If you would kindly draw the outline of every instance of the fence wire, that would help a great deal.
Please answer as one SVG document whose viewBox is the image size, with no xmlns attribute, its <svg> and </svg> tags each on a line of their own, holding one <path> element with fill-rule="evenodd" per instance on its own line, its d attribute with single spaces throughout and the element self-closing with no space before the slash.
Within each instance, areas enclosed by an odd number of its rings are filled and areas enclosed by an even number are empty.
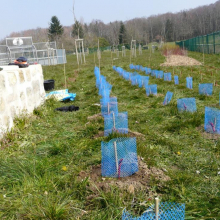
<svg viewBox="0 0 220 220">
<path fill-rule="evenodd" d="M 190 51 L 192 51 L 210 54 L 214 53 L 215 54 L 219 54 L 220 52 L 220 32 L 217 32 L 207 35 L 200 36 L 193 38 L 182 41 L 176 42 L 176 45 L 179 45 L 181 48 L 186 49 Z"/>
</svg>

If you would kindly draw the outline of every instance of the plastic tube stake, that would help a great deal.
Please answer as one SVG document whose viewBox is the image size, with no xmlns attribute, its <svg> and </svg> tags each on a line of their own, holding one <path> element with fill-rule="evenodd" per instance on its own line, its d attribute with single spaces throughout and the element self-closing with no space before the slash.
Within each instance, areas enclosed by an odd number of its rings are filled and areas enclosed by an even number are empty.
<svg viewBox="0 0 220 220">
<path fill-rule="evenodd" d="M 118 162 L 117 149 L 117 145 L 115 140 L 114 144 L 115 158 L 116 166 L 117 174 L 118 176 Z"/>
<path fill-rule="evenodd" d="M 156 220 L 160 219 L 159 218 L 159 198 L 155 198 L 155 210 Z"/>
</svg>

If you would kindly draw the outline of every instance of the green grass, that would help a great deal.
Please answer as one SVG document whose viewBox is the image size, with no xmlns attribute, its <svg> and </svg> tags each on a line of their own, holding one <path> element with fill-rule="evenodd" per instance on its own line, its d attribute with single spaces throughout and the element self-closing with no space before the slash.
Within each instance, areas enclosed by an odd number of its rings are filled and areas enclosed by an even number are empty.
<svg viewBox="0 0 220 220">
<path fill-rule="evenodd" d="M 81 107 L 79 111 L 70 113 L 54 112 L 55 108 L 68 104 L 47 100 L 44 105 L 35 110 L 33 116 L 15 119 L 15 128 L 1 141 L 0 168 L 0 219 L 121 219 L 122 210 L 126 208 L 138 214 L 146 209 L 139 204 L 149 199 L 149 191 L 137 191 L 134 196 L 113 186 L 110 192 L 105 192 L 100 189 L 92 190 L 89 177 L 81 181 L 77 177 L 80 172 L 88 170 L 90 166 L 101 163 L 101 141 L 106 141 L 115 136 L 94 138 L 99 132 L 104 130 L 104 125 L 102 117 L 92 121 L 86 118 L 100 112 L 100 107 L 94 104 L 99 103 L 98 91 L 95 86 L 94 65 L 94 55 L 92 54 L 86 57 L 86 63 L 78 69 L 75 56 L 69 55 L 66 69 L 68 89 L 77 94 L 76 100 L 71 104 Z M 144 89 L 133 86 L 112 70 L 111 54 L 107 52 L 102 52 L 101 72 L 113 86 L 111 95 L 118 97 L 118 107 L 120 112 L 127 111 L 128 115 L 129 129 L 144 134 L 145 138 L 137 138 L 137 144 L 138 154 L 143 157 L 149 167 L 154 166 L 167 170 L 171 180 L 166 183 L 159 183 L 153 179 L 150 183 L 150 191 L 155 195 L 160 194 L 162 200 L 186 203 L 187 219 L 220 219 L 220 175 L 216 174 L 220 171 L 220 139 L 210 140 L 199 127 L 203 127 L 205 106 L 213 106 L 219 108 L 219 87 L 214 87 L 214 93 L 210 98 L 198 95 L 198 85 L 202 81 L 199 73 L 203 73 L 203 83 L 215 82 L 220 76 L 220 64 L 218 55 L 205 55 L 205 66 L 195 67 L 159 67 L 160 63 L 164 62 L 164 57 L 157 50 L 152 56 L 149 64 L 149 51 L 144 50 L 142 56 L 132 59 L 132 63 L 172 72 L 179 76 L 180 85 L 176 86 L 172 83 L 150 77 L 150 84 L 158 84 L 158 92 L 162 95 L 154 97 L 146 97 Z M 55 89 L 64 89 L 63 65 L 43 67 L 45 79 L 55 79 Z M 176 100 L 183 97 L 196 97 L 197 113 L 178 113 L 176 105 Z M 130 58 L 127 53 L 127 57 L 114 60 L 114 65 L 119 66 L 129 71 Z M 168 90 L 175 93 L 169 106 L 163 106 L 162 103 L 165 95 Z M 193 90 L 187 89 L 185 79 L 188 75 L 193 77 Z M 202 54 L 189 52 L 190 56 L 202 61 Z M 212 77 L 210 67 L 216 68 Z M 134 210 L 130 206 L 135 202 Z M 62 170 L 65 165 L 67 170 Z M 144 75 L 143 71 L 138 73 Z M 178 151 L 182 155 L 177 155 Z M 200 170 L 200 174 L 195 173 Z"/>
</svg>

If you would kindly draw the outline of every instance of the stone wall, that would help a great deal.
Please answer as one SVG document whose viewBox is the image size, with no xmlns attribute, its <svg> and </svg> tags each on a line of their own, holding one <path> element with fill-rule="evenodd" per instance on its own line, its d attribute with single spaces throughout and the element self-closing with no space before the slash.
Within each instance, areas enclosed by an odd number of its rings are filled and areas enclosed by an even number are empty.
<svg viewBox="0 0 220 220">
<path fill-rule="evenodd" d="M 31 65 L 27 68 L 19 68 L 16 66 L 0 66 L 4 69 L 0 73 L 0 137 L 2 137 L 5 132 L 10 131 L 13 125 L 13 119 L 17 116 L 24 114 L 28 114 L 32 113 L 34 109 L 43 103 L 45 99 L 45 93 L 43 83 L 44 80 L 43 77 L 42 65 L 36 64 L 38 65 Z"/>
</svg>

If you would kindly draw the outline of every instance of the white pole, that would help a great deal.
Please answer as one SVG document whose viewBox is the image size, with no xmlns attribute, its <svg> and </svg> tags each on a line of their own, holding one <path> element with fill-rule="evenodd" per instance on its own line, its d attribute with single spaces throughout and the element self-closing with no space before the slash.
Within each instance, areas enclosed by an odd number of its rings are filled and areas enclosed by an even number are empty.
<svg viewBox="0 0 220 220">
<path fill-rule="evenodd" d="M 75 40 L 75 45 L 77 58 L 77 63 L 79 67 L 78 53 L 77 44 Z"/>
<path fill-rule="evenodd" d="M 82 47 L 84 60 L 84 63 L 86 63 L 85 58 L 84 48 L 83 41 L 82 42 Z"/>
<path fill-rule="evenodd" d="M 65 85 L 65 89 L 67 89 L 67 85 L 66 76 L 65 63 L 65 61 L 64 64 L 64 75 Z M 62 44 L 62 49 L 63 61 L 64 61 L 64 55 L 63 42 Z"/>
<path fill-rule="evenodd" d="M 118 174 L 118 162 L 117 149 L 117 145 L 115 140 L 114 144 L 115 156 L 116 167 L 117 171 L 117 176 Z"/>
<path fill-rule="evenodd" d="M 107 105 L 108 111 L 108 113 L 109 115 L 110 111 L 109 101 Z"/>
</svg>

